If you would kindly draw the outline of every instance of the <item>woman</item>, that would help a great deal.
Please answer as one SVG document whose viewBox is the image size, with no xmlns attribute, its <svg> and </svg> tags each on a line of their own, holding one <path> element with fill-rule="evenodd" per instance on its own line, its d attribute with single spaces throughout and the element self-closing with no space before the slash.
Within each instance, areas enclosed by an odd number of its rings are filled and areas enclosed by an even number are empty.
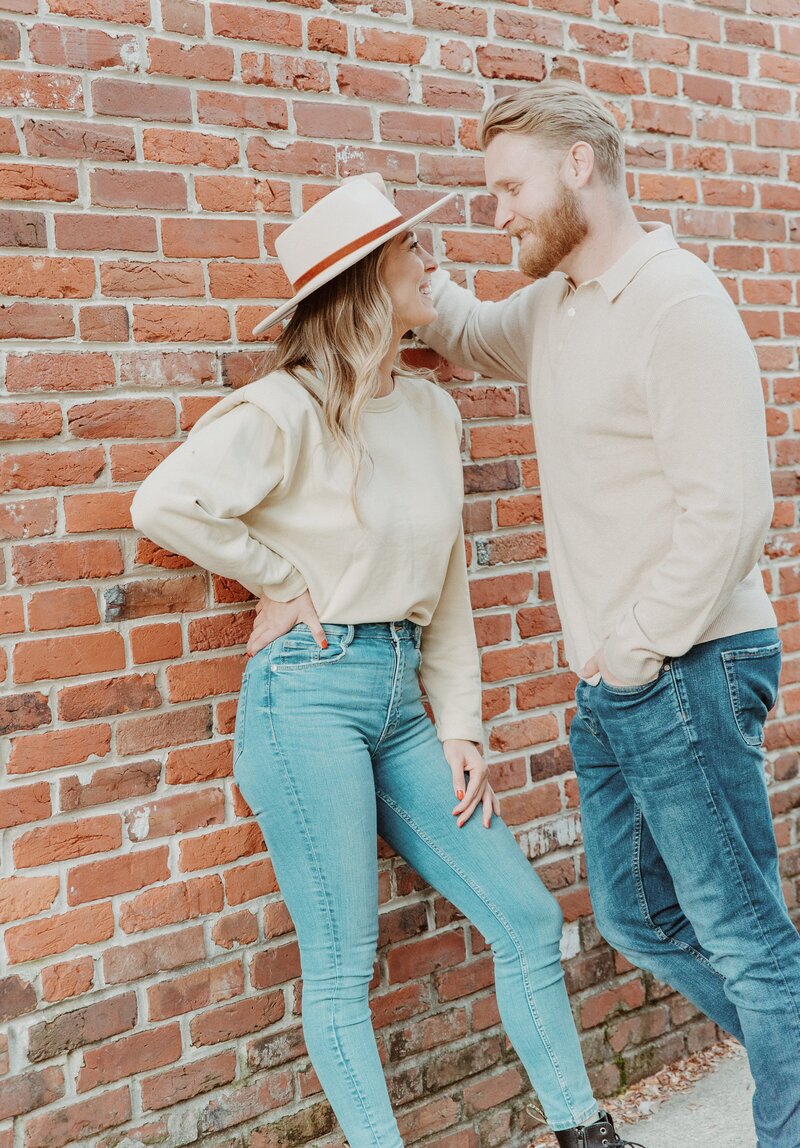
<svg viewBox="0 0 800 1148">
<path fill-rule="evenodd" d="M 307 211 L 277 239 L 278 254 L 296 293 L 255 331 L 294 313 L 271 353 L 270 372 L 222 400 L 199 420 L 187 440 L 148 477 L 133 500 L 133 523 L 157 542 L 243 584 L 261 600 L 240 696 L 234 747 L 234 778 L 262 828 L 299 940 L 303 979 L 303 1026 L 310 1057 L 351 1148 L 402 1148 L 371 1025 L 368 995 L 378 936 L 377 833 L 473 922 L 492 947 L 500 1015 L 562 1146 L 619 1145 L 612 1123 L 597 1106 L 584 1068 L 558 956 L 562 915 L 497 813 L 481 750 L 480 669 L 469 599 L 462 525 L 461 419 L 452 398 L 428 378 L 407 373 L 396 362 L 403 332 L 436 318 L 427 287 L 436 263 L 417 243 L 412 228 L 445 200 L 404 221 L 372 177 L 349 179 Z M 422 707 L 418 670 L 435 714 L 435 730 Z"/>
</svg>

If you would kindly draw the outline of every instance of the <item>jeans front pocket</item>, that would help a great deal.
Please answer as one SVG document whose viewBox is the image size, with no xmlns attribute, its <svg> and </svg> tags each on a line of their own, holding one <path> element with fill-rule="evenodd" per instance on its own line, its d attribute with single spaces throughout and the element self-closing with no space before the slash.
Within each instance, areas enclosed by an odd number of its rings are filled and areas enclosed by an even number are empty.
<svg viewBox="0 0 800 1148">
<path fill-rule="evenodd" d="M 324 627 L 328 644 L 325 650 L 319 646 L 310 630 L 302 623 L 286 634 L 275 639 L 270 645 L 270 653 L 269 657 L 271 669 L 278 672 L 287 672 L 300 671 L 332 664 L 341 660 L 345 657 L 354 635 L 354 625 Z"/>
<path fill-rule="evenodd" d="M 768 713 L 774 706 L 777 700 L 780 674 L 782 642 L 778 641 L 764 646 L 723 651 L 721 655 L 726 677 L 733 715 L 741 737 L 748 746 L 759 747 L 763 741 L 764 727 Z"/>
<path fill-rule="evenodd" d="M 646 682 L 630 686 L 618 686 L 609 684 L 601 677 L 598 684 L 609 694 L 613 696 L 618 696 L 622 698 L 634 698 L 647 692 L 657 683 L 668 670 L 670 663 L 666 658 L 660 667 L 657 675 Z"/>
<path fill-rule="evenodd" d="M 234 732 L 233 765 L 235 766 L 244 748 L 247 699 L 250 680 L 250 659 L 243 675 L 240 692 L 238 697 Z"/>
</svg>

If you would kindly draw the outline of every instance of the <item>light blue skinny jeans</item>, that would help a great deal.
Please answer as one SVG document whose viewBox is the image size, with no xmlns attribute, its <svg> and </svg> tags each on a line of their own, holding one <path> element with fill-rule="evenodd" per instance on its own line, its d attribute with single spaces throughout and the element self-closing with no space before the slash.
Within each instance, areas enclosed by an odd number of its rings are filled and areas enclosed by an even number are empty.
<svg viewBox="0 0 800 1148">
<path fill-rule="evenodd" d="M 234 776 L 265 837 L 280 887 L 298 934 L 303 980 L 302 1020 L 310 1058 L 351 1148 L 403 1148 L 376 1046 L 368 999 L 378 939 L 377 833 L 478 928 L 493 951 L 497 998 L 502 1022 L 533 1084 L 552 1128 L 559 1131 L 587 1121 L 597 1108 L 585 1069 L 560 965 L 561 911 L 499 817 L 486 830 L 479 808 L 460 830 L 451 812 L 455 803 L 450 770 L 422 704 L 418 676 L 421 628 L 407 621 L 324 626 L 329 648 L 321 650 L 302 622 L 251 658 L 244 676 L 235 733 Z"/>
</svg>

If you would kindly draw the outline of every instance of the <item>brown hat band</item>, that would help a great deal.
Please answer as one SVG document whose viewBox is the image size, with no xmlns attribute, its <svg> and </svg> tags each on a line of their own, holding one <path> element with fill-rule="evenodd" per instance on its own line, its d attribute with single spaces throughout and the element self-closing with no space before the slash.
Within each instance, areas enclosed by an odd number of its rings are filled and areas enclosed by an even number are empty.
<svg viewBox="0 0 800 1148">
<path fill-rule="evenodd" d="M 397 227 L 403 218 L 398 214 L 396 218 L 386 223 L 337 250 L 333 252 L 301 275 L 292 285 L 295 292 L 299 291 L 311 280 L 326 270 L 335 263 Z"/>
</svg>

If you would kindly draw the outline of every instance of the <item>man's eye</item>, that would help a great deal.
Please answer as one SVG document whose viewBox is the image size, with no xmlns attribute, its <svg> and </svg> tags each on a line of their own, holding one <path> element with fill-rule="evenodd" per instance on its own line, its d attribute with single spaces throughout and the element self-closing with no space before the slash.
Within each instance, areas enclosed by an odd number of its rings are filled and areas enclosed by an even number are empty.
<svg viewBox="0 0 800 1148">
<path fill-rule="evenodd" d="M 415 239 L 410 245 L 409 249 L 414 250 L 419 247 L 419 242 Z"/>
</svg>

